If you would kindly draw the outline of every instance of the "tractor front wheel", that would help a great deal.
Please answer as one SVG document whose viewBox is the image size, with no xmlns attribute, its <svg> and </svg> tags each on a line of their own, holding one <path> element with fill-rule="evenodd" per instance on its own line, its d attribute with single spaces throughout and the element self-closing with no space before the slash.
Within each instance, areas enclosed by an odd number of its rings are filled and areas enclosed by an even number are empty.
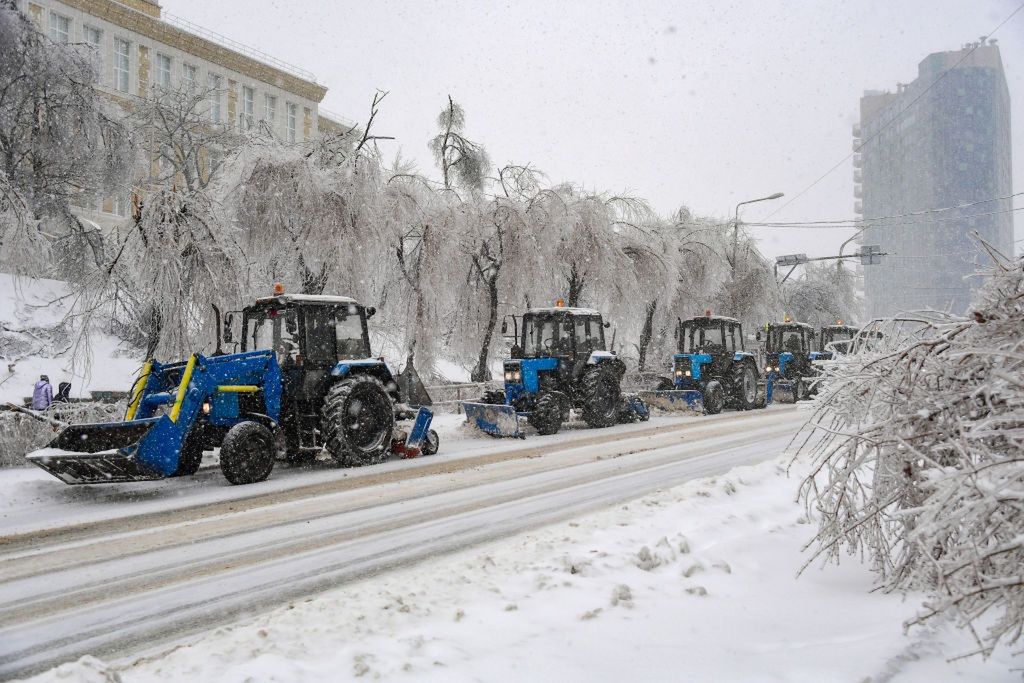
<svg viewBox="0 0 1024 683">
<path fill-rule="evenodd" d="M 223 474 L 230 483 L 235 485 L 255 483 L 266 479 L 273 469 L 275 458 L 275 447 L 273 435 L 269 429 L 258 422 L 243 421 L 230 428 L 221 444 L 220 457 L 220 466 Z"/>
<path fill-rule="evenodd" d="M 580 381 L 580 392 L 582 399 L 582 416 L 585 422 L 591 427 L 608 427 L 616 424 L 618 420 L 620 396 L 621 392 L 618 380 L 612 373 L 597 368 L 586 371 Z"/>
<path fill-rule="evenodd" d="M 190 476 L 196 474 L 201 465 L 203 454 L 203 444 L 201 438 L 197 435 L 193 434 L 189 434 L 185 439 L 178 458 L 178 464 L 176 469 L 172 476 Z"/>
<path fill-rule="evenodd" d="M 562 406 L 558 396 L 548 393 L 540 396 L 537 400 L 533 409 L 528 417 L 528 423 L 532 426 L 542 435 L 556 434 L 560 430 L 562 423 Z"/>
<path fill-rule="evenodd" d="M 347 467 L 377 464 L 387 459 L 394 429 L 394 409 L 391 399 L 382 383 L 374 377 L 367 375 L 358 375 L 339 382 L 331 387 L 324 401 L 321 417 L 321 423 L 327 450 L 338 463 Z"/>
<path fill-rule="evenodd" d="M 705 413 L 713 415 L 721 412 L 724 407 L 725 401 L 725 392 L 721 384 L 717 380 L 712 380 L 707 383 L 704 390 L 703 400 Z"/>
</svg>

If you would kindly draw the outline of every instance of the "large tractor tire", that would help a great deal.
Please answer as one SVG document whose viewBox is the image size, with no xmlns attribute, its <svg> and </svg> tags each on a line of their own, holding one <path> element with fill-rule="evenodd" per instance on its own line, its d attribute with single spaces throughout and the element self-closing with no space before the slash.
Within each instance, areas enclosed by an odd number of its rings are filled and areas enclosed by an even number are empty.
<svg viewBox="0 0 1024 683">
<path fill-rule="evenodd" d="M 203 454 L 203 444 L 200 438 L 196 435 L 190 434 L 186 438 L 179 454 L 178 463 L 177 467 L 172 476 L 192 476 L 197 472 L 201 465 Z"/>
<path fill-rule="evenodd" d="M 591 427 L 600 428 L 615 425 L 618 421 L 620 396 L 621 392 L 618 380 L 611 371 L 602 370 L 599 366 L 586 371 L 580 381 L 580 393 L 582 400 L 582 418 Z"/>
<path fill-rule="evenodd" d="M 562 416 L 562 401 L 554 393 L 548 393 L 540 396 L 537 400 L 533 409 L 528 417 L 528 423 L 536 429 L 539 434 L 548 435 L 557 433 L 560 429 L 563 421 Z"/>
<path fill-rule="evenodd" d="M 382 462 L 388 458 L 394 429 L 394 409 L 391 399 L 382 383 L 374 377 L 367 375 L 358 375 L 338 382 L 328 391 L 321 413 L 321 427 L 327 451 L 341 465 L 347 467 L 371 465 Z"/>
<path fill-rule="evenodd" d="M 721 412 L 725 406 L 726 398 L 725 392 L 720 382 L 716 380 L 710 380 L 705 386 L 703 394 L 704 413 L 713 415 Z"/>
<path fill-rule="evenodd" d="M 739 410 L 751 410 L 756 407 L 757 399 L 757 373 L 749 363 L 744 363 L 734 368 L 732 380 L 732 403 Z"/>
<path fill-rule="evenodd" d="M 273 435 L 269 429 L 258 422 L 243 421 L 230 428 L 221 445 L 220 456 L 220 467 L 226 479 L 232 484 L 238 485 L 255 483 L 266 479 L 272 471 L 275 460 L 275 447 Z"/>
<path fill-rule="evenodd" d="M 494 405 L 501 405 L 505 403 L 505 392 L 502 390 L 490 390 L 485 391 L 479 403 Z"/>
<path fill-rule="evenodd" d="M 807 398 L 806 387 L 802 378 L 798 378 L 794 383 L 792 393 L 792 402 L 794 404 Z"/>
</svg>

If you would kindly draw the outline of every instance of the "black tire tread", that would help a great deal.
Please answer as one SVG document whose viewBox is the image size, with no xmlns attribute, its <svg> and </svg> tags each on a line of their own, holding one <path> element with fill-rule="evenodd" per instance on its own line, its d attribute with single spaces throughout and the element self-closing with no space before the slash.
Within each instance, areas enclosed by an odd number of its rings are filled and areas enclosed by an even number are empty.
<svg viewBox="0 0 1024 683">
<path fill-rule="evenodd" d="M 621 395 L 621 390 L 618 379 L 610 372 L 597 366 L 587 370 L 581 378 L 579 384 L 582 401 L 582 418 L 590 427 L 599 428 L 613 426 L 618 422 L 619 402 Z M 608 387 L 612 392 L 610 403 L 610 410 L 606 413 L 600 413 L 595 409 L 603 387 Z"/>
<path fill-rule="evenodd" d="M 255 483 L 266 479 L 272 471 L 275 460 L 273 437 L 269 429 L 260 423 L 252 421 L 245 421 L 232 426 L 228 431 L 221 445 L 220 456 L 220 467 L 226 479 L 232 484 L 239 485 Z M 260 461 L 253 462 L 243 460 L 240 450 L 245 443 L 253 439 L 261 439 L 264 443 L 265 453 Z"/>
<path fill-rule="evenodd" d="M 370 451 L 358 451 L 348 444 L 342 425 L 344 409 L 348 399 L 356 388 L 371 385 L 390 403 L 390 397 L 381 381 L 370 375 L 357 375 L 338 382 L 332 386 L 325 397 L 321 415 L 321 426 L 327 451 L 343 467 L 354 467 L 378 464 L 386 460 L 390 454 L 391 441 L 394 430 L 394 414 L 393 405 L 386 436 L 378 447 Z"/>
</svg>

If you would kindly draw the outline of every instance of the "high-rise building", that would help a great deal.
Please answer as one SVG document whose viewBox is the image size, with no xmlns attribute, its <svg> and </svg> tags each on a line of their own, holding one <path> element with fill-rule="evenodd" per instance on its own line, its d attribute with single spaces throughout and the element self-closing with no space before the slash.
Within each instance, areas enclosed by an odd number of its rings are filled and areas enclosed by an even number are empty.
<svg viewBox="0 0 1024 683">
<path fill-rule="evenodd" d="M 860 123 L 854 127 L 855 209 L 866 226 L 860 243 L 880 246 L 884 256 L 881 263 L 864 267 L 866 309 L 870 317 L 883 317 L 916 310 L 933 309 L 963 314 L 970 305 L 972 291 L 981 280 L 974 273 L 992 261 L 971 233 L 975 233 L 1008 256 L 1013 256 L 1012 191 L 1010 101 L 999 50 L 993 42 L 967 44 L 962 50 L 930 54 L 918 65 L 919 76 L 910 84 L 898 84 L 896 92 L 866 91 L 860 102 Z"/>
</svg>

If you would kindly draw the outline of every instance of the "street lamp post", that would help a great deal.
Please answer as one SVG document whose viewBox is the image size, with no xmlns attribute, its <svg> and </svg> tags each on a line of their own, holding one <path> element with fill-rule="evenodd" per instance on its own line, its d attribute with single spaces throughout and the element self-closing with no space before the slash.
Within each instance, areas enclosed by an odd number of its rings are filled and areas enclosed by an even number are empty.
<svg viewBox="0 0 1024 683">
<path fill-rule="evenodd" d="M 740 206 L 747 204 L 770 200 L 774 200 L 783 197 L 784 193 L 778 192 L 771 195 L 764 197 L 741 202 L 736 205 L 734 216 L 734 234 L 732 250 L 732 272 L 734 279 L 736 274 L 737 264 L 738 228 L 739 222 L 738 214 Z"/>
</svg>

